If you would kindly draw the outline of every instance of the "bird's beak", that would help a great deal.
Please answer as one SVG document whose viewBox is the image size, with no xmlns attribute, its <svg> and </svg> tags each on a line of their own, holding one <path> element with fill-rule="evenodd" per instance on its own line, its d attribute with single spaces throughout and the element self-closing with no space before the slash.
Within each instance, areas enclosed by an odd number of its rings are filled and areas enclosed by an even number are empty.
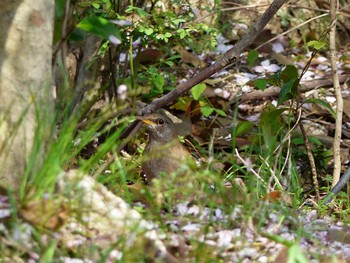
<svg viewBox="0 0 350 263">
<path fill-rule="evenodd" d="M 151 120 L 144 117 L 136 117 L 137 120 L 139 120 L 148 125 L 154 125 L 155 123 Z"/>
<path fill-rule="evenodd" d="M 148 125 L 153 125 L 156 124 L 152 121 L 148 119 L 141 119 L 141 121 Z"/>
</svg>

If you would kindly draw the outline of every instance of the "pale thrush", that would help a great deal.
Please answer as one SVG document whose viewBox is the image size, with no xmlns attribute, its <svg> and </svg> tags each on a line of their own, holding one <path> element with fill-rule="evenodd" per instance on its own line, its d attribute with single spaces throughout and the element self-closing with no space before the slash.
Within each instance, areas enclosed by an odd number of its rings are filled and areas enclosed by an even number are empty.
<svg viewBox="0 0 350 263">
<path fill-rule="evenodd" d="M 173 122 L 170 118 L 159 113 L 153 113 L 140 118 L 146 125 L 146 128 L 149 135 L 148 143 L 143 154 L 142 168 L 146 176 L 148 181 L 151 185 L 153 178 L 161 178 L 161 176 L 169 177 L 175 175 L 176 181 L 181 181 L 181 179 L 186 173 L 186 163 L 193 162 L 192 156 L 179 140 L 177 131 Z"/>
</svg>

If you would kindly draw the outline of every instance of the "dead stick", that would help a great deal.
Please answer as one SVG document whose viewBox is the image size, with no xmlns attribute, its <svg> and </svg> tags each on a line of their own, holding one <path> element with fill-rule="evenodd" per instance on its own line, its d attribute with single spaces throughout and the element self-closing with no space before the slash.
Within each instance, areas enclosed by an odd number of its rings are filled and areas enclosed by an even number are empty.
<svg viewBox="0 0 350 263">
<path fill-rule="evenodd" d="M 304 126 L 300 120 L 299 122 L 299 127 L 300 129 L 304 140 L 307 153 L 311 168 L 312 175 L 314 186 L 315 186 L 316 198 L 317 201 L 320 200 L 320 195 L 319 186 L 317 178 L 317 172 L 315 162 L 310 145 L 307 135 L 305 131 Z"/>
</svg>

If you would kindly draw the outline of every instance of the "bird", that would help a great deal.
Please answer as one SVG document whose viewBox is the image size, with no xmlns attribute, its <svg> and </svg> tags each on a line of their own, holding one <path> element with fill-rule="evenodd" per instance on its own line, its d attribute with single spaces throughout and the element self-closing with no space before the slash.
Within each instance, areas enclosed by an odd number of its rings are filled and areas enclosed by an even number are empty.
<svg viewBox="0 0 350 263">
<path fill-rule="evenodd" d="M 172 120 L 168 117 L 160 113 L 152 113 L 139 118 L 145 124 L 149 137 L 148 142 L 143 152 L 142 169 L 146 175 L 147 181 L 151 186 L 154 179 L 173 179 L 176 183 L 180 183 L 181 181 L 185 181 L 185 174 L 189 171 L 185 164 L 192 164 L 194 161 L 190 153 L 187 149 L 181 142 L 178 136 L 178 133 Z"/>
</svg>

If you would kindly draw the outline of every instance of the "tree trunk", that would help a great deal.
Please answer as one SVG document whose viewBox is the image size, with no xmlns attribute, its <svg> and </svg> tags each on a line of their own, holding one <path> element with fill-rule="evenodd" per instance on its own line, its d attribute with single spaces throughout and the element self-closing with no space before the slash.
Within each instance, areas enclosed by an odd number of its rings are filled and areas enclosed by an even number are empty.
<svg viewBox="0 0 350 263">
<path fill-rule="evenodd" d="M 20 186 L 21 178 L 28 173 L 27 165 L 30 154 L 33 150 L 34 135 L 43 120 L 43 116 L 53 119 L 53 104 L 51 88 L 51 67 L 54 12 L 54 0 L 24 0 L 20 1 L 2 0 L 0 12 L 0 184 L 16 189 Z M 35 150 L 38 156 L 42 156 L 44 147 Z"/>
</svg>

